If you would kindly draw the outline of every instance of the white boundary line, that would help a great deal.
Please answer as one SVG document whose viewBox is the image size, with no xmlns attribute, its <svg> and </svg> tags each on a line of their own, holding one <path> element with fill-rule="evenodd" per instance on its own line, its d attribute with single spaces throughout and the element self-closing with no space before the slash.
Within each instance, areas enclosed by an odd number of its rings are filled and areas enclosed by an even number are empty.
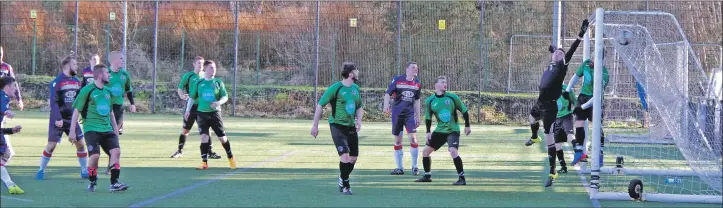
<svg viewBox="0 0 723 208">
<path fill-rule="evenodd" d="M 218 176 L 214 178 L 199 182 L 176 190 L 170 193 L 163 195 L 154 197 L 148 200 L 137 203 L 129 206 L 133 208 L 148 206 L 158 201 L 176 196 L 195 189 L 205 186 L 209 184 L 228 177 L 236 174 L 250 170 L 268 163 L 271 163 L 283 160 L 284 159 L 299 152 L 298 150 L 294 150 L 296 151 L 291 151 L 279 156 L 255 163 L 248 167 L 240 169 Z"/>
<path fill-rule="evenodd" d="M 32 200 L 19 198 L 6 196 L 0 196 L 0 198 L 9 199 L 20 201 L 24 202 L 31 203 L 34 201 Z"/>
</svg>

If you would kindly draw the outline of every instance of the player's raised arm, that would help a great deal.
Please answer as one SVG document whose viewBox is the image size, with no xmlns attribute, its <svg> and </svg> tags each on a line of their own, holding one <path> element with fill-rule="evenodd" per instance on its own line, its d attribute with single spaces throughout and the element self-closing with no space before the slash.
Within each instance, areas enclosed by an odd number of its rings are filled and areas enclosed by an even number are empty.
<svg viewBox="0 0 723 208">
<path fill-rule="evenodd" d="M 579 34 L 575 41 L 574 41 L 565 55 L 565 65 L 569 64 L 570 60 L 571 60 L 583 37 L 587 31 L 589 26 L 589 22 L 586 18 L 582 23 Z"/>
</svg>

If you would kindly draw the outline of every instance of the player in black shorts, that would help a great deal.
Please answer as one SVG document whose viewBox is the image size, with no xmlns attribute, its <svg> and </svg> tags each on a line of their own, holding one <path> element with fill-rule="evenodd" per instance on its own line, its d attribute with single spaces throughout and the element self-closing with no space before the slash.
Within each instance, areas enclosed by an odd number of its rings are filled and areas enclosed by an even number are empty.
<svg viewBox="0 0 723 208">
<path fill-rule="evenodd" d="M 96 189 L 97 181 L 97 171 L 101 148 L 105 150 L 109 153 L 111 166 L 110 175 L 110 191 L 113 192 L 127 190 L 128 186 L 118 181 L 120 173 L 120 147 L 118 138 L 119 130 L 112 109 L 112 93 L 105 84 L 109 79 L 109 73 L 107 67 L 103 65 L 96 65 L 94 68 L 94 81 L 81 89 L 72 105 L 74 109 L 70 123 L 69 140 L 72 143 L 78 142 L 78 136 L 76 132 L 79 117 L 84 119 L 83 125 L 84 137 L 86 142 L 89 155 L 88 166 L 88 171 L 90 183 L 87 190 L 93 193 Z"/>
<path fill-rule="evenodd" d="M 589 24 L 588 20 L 584 20 L 577 38 L 570 47 L 569 51 L 565 52 L 563 48 L 556 48 L 550 45 L 549 50 L 552 54 L 551 62 L 547 69 L 543 72 L 539 87 L 539 93 L 537 102 L 530 112 L 530 122 L 532 133 L 532 137 L 524 145 L 529 146 L 540 141 L 539 135 L 537 135 L 539 127 L 539 120 L 543 120 L 545 140 L 552 141 L 554 139 L 551 133 L 551 128 L 556 118 L 557 112 L 557 106 L 556 101 L 563 94 L 561 89 L 568 70 L 568 65 L 583 36 L 587 31 Z M 550 167 L 554 166 L 556 157 L 556 151 L 554 143 L 551 145 L 547 145 Z M 547 181 L 553 181 L 557 176 L 555 169 L 550 169 L 550 174 Z"/>
<path fill-rule="evenodd" d="M 201 78 L 203 71 L 204 73 L 203 66 L 205 59 L 200 56 L 196 56 L 193 65 L 195 70 L 185 73 L 181 78 L 181 80 L 178 86 L 177 92 L 180 98 L 189 102 L 190 85 L 198 82 Z M 183 156 L 183 149 L 188 135 L 191 129 L 196 121 L 198 112 L 198 100 L 194 100 L 187 119 L 184 115 L 183 122 L 182 131 L 179 137 L 178 149 L 170 158 L 178 158 Z M 208 141 L 209 146 L 209 150 L 208 158 L 213 159 L 219 159 L 222 157 L 216 153 L 212 151 L 212 140 Z"/>
<path fill-rule="evenodd" d="M 360 131 L 363 114 L 362 103 L 359 86 L 355 84 L 359 72 L 353 63 L 345 62 L 341 73 L 343 80 L 336 83 L 327 88 L 323 95 L 319 100 L 315 110 L 314 118 L 311 130 L 311 134 L 315 139 L 318 135 L 318 124 L 325 105 L 331 104 L 332 109 L 332 113 L 329 117 L 329 123 L 331 131 L 331 135 L 338 154 L 340 158 L 339 166 L 340 172 L 338 179 L 338 190 L 345 195 L 352 195 L 349 180 L 349 176 L 353 170 L 359 153 L 357 132 Z"/>
</svg>

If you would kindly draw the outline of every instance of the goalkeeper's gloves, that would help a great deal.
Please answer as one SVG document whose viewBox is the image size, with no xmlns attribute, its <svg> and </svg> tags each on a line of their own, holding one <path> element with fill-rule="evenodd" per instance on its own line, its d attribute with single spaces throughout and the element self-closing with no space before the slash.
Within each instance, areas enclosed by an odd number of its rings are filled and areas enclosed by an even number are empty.
<svg viewBox="0 0 723 208">
<path fill-rule="evenodd" d="M 580 34 L 579 32 L 578 37 L 583 37 L 587 30 L 588 30 L 589 26 L 589 22 L 586 18 L 582 23 L 580 30 Z"/>
<path fill-rule="evenodd" d="M 570 101 L 570 97 L 569 92 L 565 91 L 563 91 L 561 96 L 565 99 L 569 101 Z"/>
</svg>

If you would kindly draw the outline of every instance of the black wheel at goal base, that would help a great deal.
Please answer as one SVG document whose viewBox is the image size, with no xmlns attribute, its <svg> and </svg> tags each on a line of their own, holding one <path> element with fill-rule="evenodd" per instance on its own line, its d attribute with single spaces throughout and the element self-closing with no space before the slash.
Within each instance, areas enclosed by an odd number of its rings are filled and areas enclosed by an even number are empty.
<svg viewBox="0 0 723 208">
<path fill-rule="evenodd" d="M 641 180 L 637 179 L 632 179 L 629 185 L 628 190 L 629 195 L 632 199 L 639 200 L 642 198 L 643 192 L 643 183 Z"/>
</svg>

